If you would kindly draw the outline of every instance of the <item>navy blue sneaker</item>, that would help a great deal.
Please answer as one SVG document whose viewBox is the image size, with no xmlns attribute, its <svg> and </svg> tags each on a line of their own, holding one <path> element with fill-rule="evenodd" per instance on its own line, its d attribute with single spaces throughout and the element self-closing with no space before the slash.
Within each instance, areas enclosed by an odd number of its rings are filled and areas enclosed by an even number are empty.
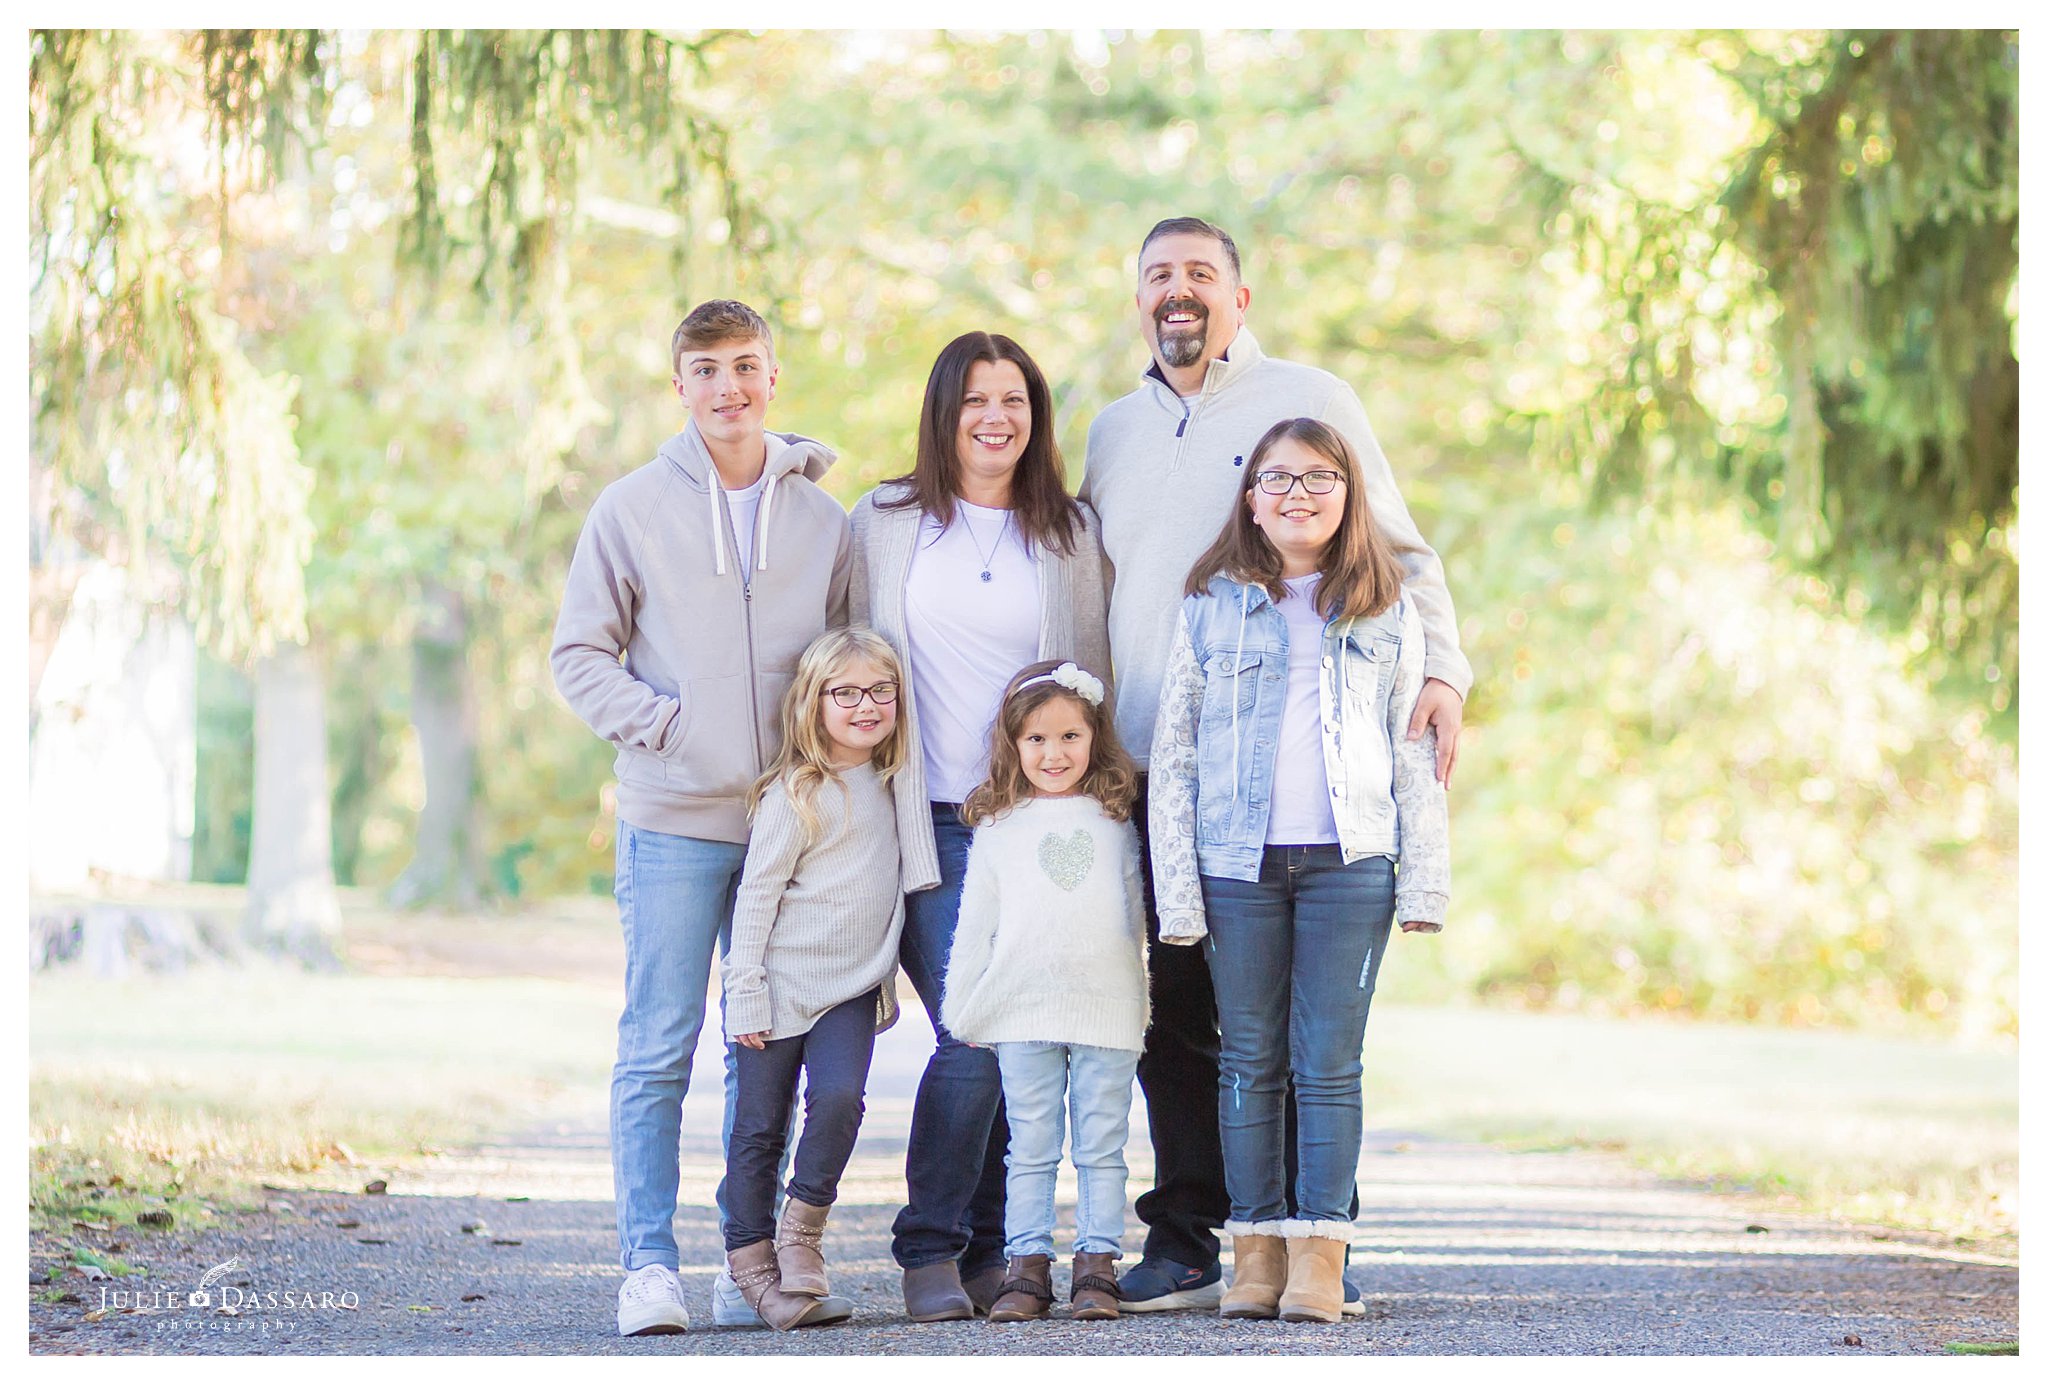
<svg viewBox="0 0 2048 1385">
<path fill-rule="evenodd" d="M 1343 1299 L 1341 1310 L 1341 1317 L 1364 1317 L 1365 1311 L 1362 1283 L 1348 1267 L 1343 1275 Z"/>
<path fill-rule="evenodd" d="M 1145 1257 L 1118 1278 L 1122 1311 L 1143 1312 L 1191 1309 L 1216 1309 L 1221 1303 L 1223 1288 L 1220 1264 L 1214 1262 L 1203 1268 L 1191 1267 L 1162 1258 Z"/>
</svg>

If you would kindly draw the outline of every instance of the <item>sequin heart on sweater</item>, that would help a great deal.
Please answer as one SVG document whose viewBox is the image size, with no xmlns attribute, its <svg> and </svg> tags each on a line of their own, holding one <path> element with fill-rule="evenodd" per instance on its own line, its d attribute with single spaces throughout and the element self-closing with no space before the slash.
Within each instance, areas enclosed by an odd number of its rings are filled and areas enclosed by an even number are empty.
<svg viewBox="0 0 2048 1385">
<path fill-rule="evenodd" d="M 1039 842 L 1037 853 L 1039 863 L 1054 884 L 1070 893 L 1078 889 L 1085 879 L 1094 862 L 1095 846 L 1092 836 L 1083 828 L 1064 836 L 1051 832 L 1046 833 Z"/>
</svg>

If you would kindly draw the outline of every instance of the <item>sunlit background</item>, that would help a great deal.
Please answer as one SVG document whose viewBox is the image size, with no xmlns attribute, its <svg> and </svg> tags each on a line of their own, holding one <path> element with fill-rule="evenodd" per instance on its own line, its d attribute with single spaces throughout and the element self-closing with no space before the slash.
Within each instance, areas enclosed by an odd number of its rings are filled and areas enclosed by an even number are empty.
<svg viewBox="0 0 2048 1385">
<path fill-rule="evenodd" d="M 682 425 L 666 352 L 677 318 L 703 297 L 747 298 L 775 324 L 783 374 L 770 422 L 838 449 L 828 488 L 845 503 L 908 468 L 925 372 L 947 339 L 976 327 L 1016 336 L 1053 380 L 1069 479 L 1080 480 L 1087 424 L 1146 364 L 1130 299 L 1138 240 L 1160 216 L 1198 213 L 1235 232 L 1263 349 L 1330 369 L 1357 387 L 1422 530 L 1443 556 L 1476 680 L 1453 798 L 1456 890 L 1450 926 L 1387 971 L 1393 1000 L 1858 1029 L 2000 1047 L 2017 1033 L 2017 37 L 1998 33 L 1087 33 L 538 35 L 41 33 L 31 39 L 31 858 L 39 898 L 74 901 L 148 880 L 250 885 L 245 940 L 302 952 L 348 951 L 336 898 L 479 911 L 611 889 L 610 755 L 555 695 L 546 651 L 571 547 L 593 497 Z"/>
</svg>

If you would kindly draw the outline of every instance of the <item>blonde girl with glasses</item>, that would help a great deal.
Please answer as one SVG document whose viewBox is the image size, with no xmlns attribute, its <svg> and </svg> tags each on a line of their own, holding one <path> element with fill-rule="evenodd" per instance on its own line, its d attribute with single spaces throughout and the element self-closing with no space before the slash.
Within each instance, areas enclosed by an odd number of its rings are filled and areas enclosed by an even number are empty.
<svg viewBox="0 0 2048 1385">
<path fill-rule="evenodd" d="M 821 1247 L 824 1226 L 860 1127 L 875 1034 L 894 1022 L 897 1012 L 893 983 L 903 912 L 894 782 L 904 761 L 897 706 L 903 670 L 886 641 L 864 626 L 828 631 L 805 650 L 781 709 L 782 751 L 750 795 L 753 822 L 723 975 L 725 1030 L 735 1046 L 737 1085 L 727 1157 L 725 1244 L 730 1271 L 745 1300 L 769 1327 L 784 1330 L 819 1320 L 830 1292 Z M 805 1119 L 779 1224 L 774 1211 L 789 1114 L 800 1074 L 804 1079 Z"/>
</svg>

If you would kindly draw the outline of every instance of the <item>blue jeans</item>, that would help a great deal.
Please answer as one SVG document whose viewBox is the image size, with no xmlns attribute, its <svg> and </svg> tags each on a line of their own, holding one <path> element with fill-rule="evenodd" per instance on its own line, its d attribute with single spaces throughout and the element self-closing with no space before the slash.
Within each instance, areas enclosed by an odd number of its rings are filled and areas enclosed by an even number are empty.
<svg viewBox="0 0 2048 1385">
<path fill-rule="evenodd" d="M 1072 1106 L 1072 1162 L 1077 1174 L 1076 1253 L 1119 1254 L 1123 1230 L 1127 1171 L 1123 1153 L 1128 1134 L 1132 1086 L 1139 1056 L 1137 1051 L 1044 1042 L 1010 1042 L 996 1044 L 1009 1130 L 1007 1165 L 1006 1254 L 1011 1257 L 1053 1253 L 1056 1179 L 1063 1144 L 1063 1107 Z"/>
<path fill-rule="evenodd" d="M 629 1271 L 653 1264 L 678 1267 L 678 1250 L 672 1226 L 678 1188 L 681 1111 L 691 1074 L 691 1061 L 704 1019 L 714 949 L 722 955 L 729 940 L 732 904 L 746 853 L 745 845 L 654 832 L 619 823 L 614 885 L 626 948 L 625 1005 L 619 1021 L 617 1056 L 611 1083 L 610 1132 L 622 1266 Z M 724 1139 L 729 1143 L 737 1086 L 731 1047 L 726 1046 Z M 717 1195 L 723 1222 L 724 1182 Z"/>
<path fill-rule="evenodd" d="M 892 1254 L 900 1267 L 913 1268 L 959 1259 L 964 1275 L 1000 1264 L 1003 1256 L 1006 1128 L 1002 1108 L 1002 1082 L 994 1052 L 961 1043 L 939 1020 L 945 973 L 956 927 L 971 831 L 958 818 L 957 804 L 931 804 L 941 878 L 939 885 L 907 895 L 900 963 L 933 1023 L 937 1046 L 921 1078 L 914 1103 L 906 1156 L 907 1203 L 893 1224 Z"/>
<path fill-rule="evenodd" d="M 1266 846 L 1257 883 L 1203 876 L 1201 882 L 1209 930 L 1207 942 L 1220 1019 L 1219 1106 L 1225 1173 L 1233 1221 L 1274 1222 L 1290 1217 L 1284 1169 L 1284 1111 L 1290 1074 L 1294 1085 L 1300 1144 L 1294 1218 L 1348 1224 L 1362 1137 L 1362 1041 L 1377 974 L 1393 922 L 1394 876 L 1392 860 L 1375 856 L 1344 864 L 1339 846 Z"/>
<path fill-rule="evenodd" d="M 778 1170 L 786 1162 L 790 1106 L 802 1075 L 805 1117 L 788 1196 L 815 1207 L 830 1207 L 855 1144 L 864 1112 L 864 1093 L 873 1051 L 878 992 L 872 990 L 828 1010 L 803 1034 L 768 1040 L 760 1051 L 731 1045 L 739 1077 L 737 1100 L 728 1105 L 727 1176 L 724 1185 L 731 1199 L 722 1236 L 728 1252 L 775 1237 Z"/>
</svg>

